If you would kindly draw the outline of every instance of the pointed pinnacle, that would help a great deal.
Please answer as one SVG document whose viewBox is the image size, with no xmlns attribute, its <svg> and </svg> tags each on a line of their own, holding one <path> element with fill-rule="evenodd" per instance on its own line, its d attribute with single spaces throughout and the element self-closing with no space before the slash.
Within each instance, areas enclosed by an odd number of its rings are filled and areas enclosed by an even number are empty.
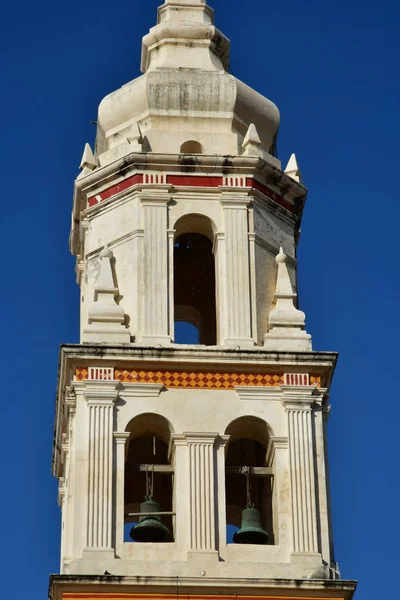
<svg viewBox="0 0 400 600">
<path fill-rule="evenodd" d="M 295 154 L 293 153 L 290 157 L 284 172 L 293 179 L 299 182 L 301 182 L 301 173 L 298 164 L 297 159 Z"/>
<path fill-rule="evenodd" d="M 97 162 L 90 146 L 87 142 L 85 145 L 80 165 L 80 170 L 84 169 L 85 167 L 89 169 L 90 170 L 94 170 L 97 166 Z"/>
<path fill-rule="evenodd" d="M 257 131 L 256 126 L 252 123 L 251 123 L 248 129 L 242 145 L 242 147 L 245 147 L 248 143 L 253 144 L 258 146 L 261 145 L 261 141 Z"/>
</svg>

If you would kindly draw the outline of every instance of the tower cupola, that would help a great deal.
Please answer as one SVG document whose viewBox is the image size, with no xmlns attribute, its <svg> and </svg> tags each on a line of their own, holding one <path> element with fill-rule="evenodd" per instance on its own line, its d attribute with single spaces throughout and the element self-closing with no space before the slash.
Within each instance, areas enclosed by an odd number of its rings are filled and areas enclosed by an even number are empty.
<svg viewBox="0 0 400 600">
<path fill-rule="evenodd" d="M 279 126 L 279 111 L 273 103 L 232 75 L 228 73 L 230 42 L 213 24 L 214 12 L 203 0 L 167 0 L 158 10 L 157 25 L 143 38 L 141 68 L 143 75 L 105 97 L 99 107 L 96 151 L 101 167 L 133 151 L 161 153 L 185 153 L 184 144 L 190 141 L 197 142 L 202 154 L 241 155 L 243 141 L 250 125 L 254 123 L 260 137 L 263 158 L 276 166 L 280 166 L 278 161 L 274 158 L 276 138 Z"/>
</svg>

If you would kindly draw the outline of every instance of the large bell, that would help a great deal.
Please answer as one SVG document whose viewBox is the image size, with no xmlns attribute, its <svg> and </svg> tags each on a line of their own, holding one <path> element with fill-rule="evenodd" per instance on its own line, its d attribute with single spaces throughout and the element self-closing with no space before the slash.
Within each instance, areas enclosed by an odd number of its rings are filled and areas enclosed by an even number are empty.
<svg viewBox="0 0 400 600">
<path fill-rule="evenodd" d="M 241 528 L 234 534 L 233 539 L 234 543 L 243 544 L 267 544 L 269 537 L 268 533 L 261 528 L 260 513 L 255 507 L 248 507 L 242 511 L 242 515 Z"/>
<path fill-rule="evenodd" d="M 169 530 L 161 521 L 160 517 L 155 515 L 146 515 L 146 513 L 156 513 L 160 512 L 160 504 L 151 499 L 146 499 L 140 506 L 140 513 L 145 513 L 144 516 L 140 516 L 137 524 L 130 530 L 130 537 L 137 542 L 166 542 L 169 537 Z"/>
</svg>

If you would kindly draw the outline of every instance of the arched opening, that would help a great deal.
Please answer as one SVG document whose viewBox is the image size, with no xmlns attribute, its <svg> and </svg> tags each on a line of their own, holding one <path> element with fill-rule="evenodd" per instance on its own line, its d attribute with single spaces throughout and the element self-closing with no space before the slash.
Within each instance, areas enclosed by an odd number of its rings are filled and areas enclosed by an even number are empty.
<svg viewBox="0 0 400 600">
<path fill-rule="evenodd" d="M 267 424 L 259 418 L 247 416 L 238 418 L 227 427 L 226 433 L 230 438 L 226 460 L 226 507 L 227 539 L 228 543 L 232 541 L 233 535 L 241 526 L 242 512 L 250 501 L 260 513 L 260 526 L 268 533 L 269 539 L 268 544 L 274 544 L 272 505 L 273 480 L 266 461 L 266 455 L 270 436 Z"/>
<path fill-rule="evenodd" d="M 198 343 L 208 345 L 216 345 L 216 315 L 215 264 L 213 252 L 213 239 L 214 235 L 211 222 L 206 217 L 199 215 L 186 215 L 176 222 L 176 234 L 174 246 L 174 319 L 175 323 L 184 322 L 189 323 L 199 331 Z"/>
<path fill-rule="evenodd" d="M 160 512 L 167 513 L 173 513 L 173 470 L 169 462 L 168 452 L 170 436 L 172 430 L 168 421 L 162 416 L 150 413 L 135 416 L 125 429 L 130 433 L 127 443 L 127 452 L 125 462 L 124 512 L 125 516 L 124 542 L 132 542 L 132 527 L 137 524 L 139 520 L 140 506 L 147 496 L 152 496 L 153 500 L 160 504 Z M 161 522 L 169 529 L 169 534 L 165 540 L 171 542 L 174 538 L 173 532 L 175 519 L 172 514 L 159 516 Z"/>
<path fill-rule="evenodd" d="M 180 153 L 183 154 L 201 154 L 203 151 L 202 145 L 197 141 L 193 140 L 188 140 L 181 145 L 180 149 Z"/>
</svg>

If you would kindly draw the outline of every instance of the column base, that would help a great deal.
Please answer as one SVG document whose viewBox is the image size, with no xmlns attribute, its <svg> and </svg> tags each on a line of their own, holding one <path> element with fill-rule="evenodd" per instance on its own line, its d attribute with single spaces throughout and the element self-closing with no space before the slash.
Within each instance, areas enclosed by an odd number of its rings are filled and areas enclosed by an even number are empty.
<svg viewBox="0 0 400 600">
<path fill-rule="evenodd" d="M 88 547 L 83 549 L 83 558 L 91 560 L 98 560 L 99 558 L 104 559 L 115 559 L 115 552 L 113 548 L 94 548 Z"/>
<path fill-rule="evenodd" d="M 161 345 L 164 346 L 172 344 L 171 339 L 169 336 L 157 335 L 143 335 L 139 342 L 137 343 L 144 345 L 153 346 L 157 346 Z"/>
<path fill-rule="evenodd" d="M 214 567 L 219 561 L 219 555 L 218 551 L 214 550 L 206 550 L 197 549 L 193 550 L 189 550 L 187 553 L 187 559 L 188 563 L 195 563 L 198 568 L 200 576 L 203 571 L 205 575 L 207 571 L 207 567 Z"/>
<path fill-rule="evenodd" d="M 254 348 L 255 344 L 254 340 L 251 338 L 228 338 L 227 340 L 226 338 L 224 345 L 227 346 L 235 348 L 235 347 L 244 348 Z"/>
</svg>

